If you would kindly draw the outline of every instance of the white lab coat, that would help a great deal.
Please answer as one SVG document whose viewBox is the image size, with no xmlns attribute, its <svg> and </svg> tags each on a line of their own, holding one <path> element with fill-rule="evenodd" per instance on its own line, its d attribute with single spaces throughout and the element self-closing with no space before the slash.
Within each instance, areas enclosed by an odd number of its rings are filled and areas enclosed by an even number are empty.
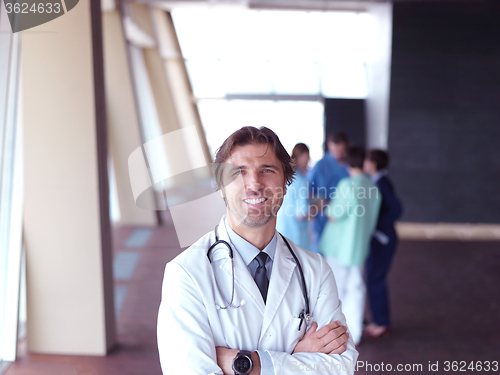
<svg viewBox="0 0 500 375">
<path fill-rule="evenodd" d="M 220 346 L 234 349 L 265 350 L 270 353 L 276 375 L 304 373 L 339 374 L 353 374 L 358 354 L 350 337 L 348 341 L 347 350 L 341 355 L 328 355 L 316 353 L 291 353 L 306 331 L 305 323 L 298 332 L 300 313 L 305 306 L 297 266 L 283 239 L 279 235 L 271 276 L 266 304 L 239 254 L 233 246 L 234 270 L 234 307 L 245 299 L 245 304 L 239 308 L 217 309 L 215 304 L 227 305 L 216 285 L 215 276 L 224 297 L 230 302 L 232 285 L 231 264 L 226 245 L 218 245 L 211 253 L 212 264 L 207 257 L 207 250 L 215 241 L 215 235 L 213 230 L 166 265 L 158 321 L 158 347 L 163 374 L 223 374 L 217 364 L 215 347 Z M 302 266 L 309 296 L 312 319 L 321 327 L 337 319 L 346 325 L 332 271 L 321 255 L 309 252 L 288 241 Z M 218 228 L 220 238 L 230 243 L 225 227 L 223 218 Z"/>
</svg>

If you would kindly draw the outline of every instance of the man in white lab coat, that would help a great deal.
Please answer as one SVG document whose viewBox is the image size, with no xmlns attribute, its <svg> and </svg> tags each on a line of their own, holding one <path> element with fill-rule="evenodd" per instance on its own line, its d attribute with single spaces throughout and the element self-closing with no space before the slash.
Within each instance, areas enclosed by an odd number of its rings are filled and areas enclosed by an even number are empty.
<svg viewBox="0 0 500 375">
<path fill-rule="evenodd" d="M 208 233 L 173 260 L 167 264 L 163 283 L 162 296 L 158 319 L 158 347 L 163 374 L 219 374 L 256 375 L 310 373 L 333 374 L 353 374 L 358 354 L 347 330 L 332 271 L 321 255 L 309 252 L 282 238 L 276 230 L 276 215 L 294 173 L 291 159 L 274 132 L 266 128 L 244 127 L 231 135 L 217 152 L 214 171 L 227 211 L 216 230 Z M 301 266 L 310 312 L 305 315 L 306 297 L 302 285 Z M 209 248 L 215 244 L 208 255 Z"/>
</svg>

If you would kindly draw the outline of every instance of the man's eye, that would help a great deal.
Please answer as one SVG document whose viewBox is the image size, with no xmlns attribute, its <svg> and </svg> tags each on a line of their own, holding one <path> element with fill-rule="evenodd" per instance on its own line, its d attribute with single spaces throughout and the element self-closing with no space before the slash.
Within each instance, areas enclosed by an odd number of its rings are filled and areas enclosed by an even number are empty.
<svg viewBox="0 0 500 375">
<path fill-rule="evenodd" d="M 274 173 L 274 171 L 270 169 L 265 169 L 264 168 L 263 173 Z"/>
</svg>

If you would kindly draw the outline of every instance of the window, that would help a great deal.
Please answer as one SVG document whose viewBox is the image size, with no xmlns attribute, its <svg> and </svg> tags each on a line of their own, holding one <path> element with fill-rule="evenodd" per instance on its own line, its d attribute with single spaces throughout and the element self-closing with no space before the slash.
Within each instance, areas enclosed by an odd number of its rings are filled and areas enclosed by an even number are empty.
<svg viewBox="0 0 500 375">
<path fill-rule="evenodd" d="M 318 160 L 322 157 L 323 111 L 323 105 L 318 102 L 264 101 L 252 100 L 248 101 L 244 100 L 200 100 L 199 105 L 200 115 L 203 121 L 207 142 L 213 156 L 216 150 L 230 134 L 243 126 L 266 126 L 276 132 L 284 146 L 290 154 L 296 142 L 304 142 L 310 147 L 311 160 Z"/>
<path fill-rule="evenodd" d="M 365 64 L 370 58 L 369 36 L 377 25 L 367 13 L 341 12 L 263 11 L 235 8 L 214 8 L 208 9 L 180 8 L 171 11 L 179 40 L 193 86 L 195 96 L 199 98 L 223 98 L 228 94 L 240 93 L 277 94 L 310 94 L 341 98 L 365 98 L 367 94 L 365 74 Z"/>
<path fill-rule="evenodd" d="M 4 7 L 0 7 L 0 154 L 0 361 L 14 361 L 16 356 L 18 330 L 21 269 L 22 229 L 22 164 L 21 131 L 18 107 L 19 87 L 19 34 L 13 34 Z"/>
<path fill-rule="evenodd" d="M 172 11 L 173 20 L 191 81 L 210 149 L 213 155 L 215 150 L 230 133 L 244 125 L 268 126 L 277 133 L 289 152 L 297 142 L 303 142 L 310 146 L 312 163 L 323 157 L 323 98 L 367 98 L 367 87 L 365 67 L 372 49 L 368 45 L 376 24 L 368 13 L 348 12 L 318 12 L 253 10 L 237 7 L 213 7 L 208 9 L 188 8 L 179 8 Z"/>
</svg>

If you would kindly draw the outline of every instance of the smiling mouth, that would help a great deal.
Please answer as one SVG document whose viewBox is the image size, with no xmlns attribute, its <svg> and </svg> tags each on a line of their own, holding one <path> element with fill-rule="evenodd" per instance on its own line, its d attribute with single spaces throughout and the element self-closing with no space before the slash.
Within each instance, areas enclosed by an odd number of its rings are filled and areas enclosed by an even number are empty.
<svg viewBox="0 0 500 375">
<path fill-rule="evenodd" d="M 244 199 L 244 202 L 250 204 L 254 205 L 257 204 L 261 203 L 267 200 L 269 198 L 265 198 L 264 197 L 260 198 L 256 198 L 248 199 Z"/>
</svg>

